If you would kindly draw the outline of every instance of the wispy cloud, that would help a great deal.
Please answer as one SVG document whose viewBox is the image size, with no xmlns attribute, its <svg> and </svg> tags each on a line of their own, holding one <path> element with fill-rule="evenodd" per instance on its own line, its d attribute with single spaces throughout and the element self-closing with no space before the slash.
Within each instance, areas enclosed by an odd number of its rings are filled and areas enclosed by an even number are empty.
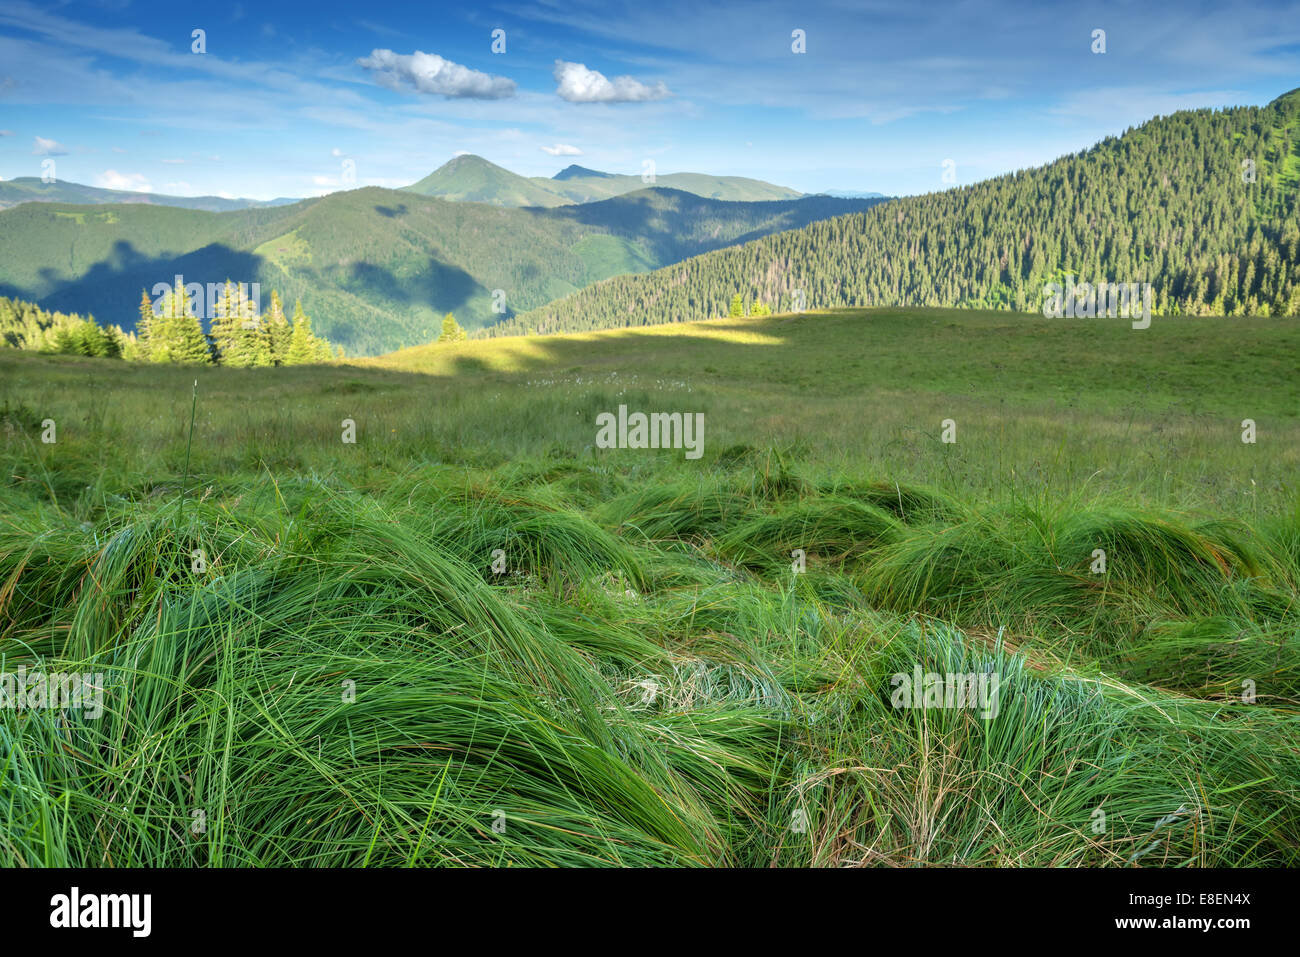
<svg viewBox="0 0 1300 957">
<path fill-rule="evenodd" d="M 96 177 L 96 185 L 109 189 L 137 192 L 152 192 L 152 187 L 148 180 L 140 173 L 121 173 L 110 168 Z"/>
<path fill-rule="evenodd" d="M 541 146 L 540 149 L 552 156 L 578 156 L 583 155 L 581 150 L 574 146 L 567 144 L 556 144 L 552 146 Z"/>
<path fill-rule="evenodd" d="M 68 151 L 63 145 L 52 139 L 48 139 L 38 136 L 34 136 L 34 143 L 32 151 L 33 155 L 60 156 L 68 155 Z"/>
</svg>

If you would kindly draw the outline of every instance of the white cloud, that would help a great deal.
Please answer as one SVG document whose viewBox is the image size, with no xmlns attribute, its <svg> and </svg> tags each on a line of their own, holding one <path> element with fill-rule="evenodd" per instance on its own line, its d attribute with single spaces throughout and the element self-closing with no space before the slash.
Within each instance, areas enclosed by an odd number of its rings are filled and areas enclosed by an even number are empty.
<svg viewBox="0 0 1300 957">
<path fill-rule="evenodd" d="M 186 161 L 183 159 L 162 159 L 161 162 L 168 165 L 183 165 Z"/>
<path fill-rule="evenodd" d="M 438 94 L 451 98 L 498 99 L 513 96 L 516 90 L 515 82 L 507 78 L 477 71 L 445 59 L 439 55 L 416 51 L 410 55 L 402 55 L 386 49 L 374 49 L 370 56 L 357 60 L 358 65 L 374 73 L 376 82 L 391 89 L 398 90 L 409 87 L 421 93 Z"/>
<path fill-rule="evenodd" d="M 652 86 L 641 82 L 630 76 L 615 77 L 612 81 L 599 72 L 588 68 L 583 64 L 556 60 L 553 74 L 558 84 L 556 94 L 570 102 L 637 102 L 662 99 L 672 95 L 665 84 L 659 81 Z"/>
<path fill-rule="evenodd" d="M 116 146 L 111 147 L 111 151 L 115 153 L 125 153 L 126 149 Z"/>
<path fill-rule="evenodd" d="M 556 144 L 552 146 L 541 146 L 541 150 L 553 156 L 578 156 L 583 155 L 581 150 L 574 146 L 567 144 Z"/>
<path fill-rule="evenodd" d="M 166 183 L 164 188 L 169 191 L 176 193 L 187 193 L 192 192 L 193 188 L 188 182 L 182 181 Z"/>
<path fill-rule="evenodd" d="M 152 192 L 152 187 L 148 181 L 141 173 L 120 173 L 115 170 L 109 169 L 96 177 L 96 185 L 103 188 L 136 192 Z"/>
<path fill-rule="evenodd" d="M 13 131 L 9 130 L 0 130 L 0 137 L 6 137 L 14 135 Z"/>
<path fill-rule="evenodd" d="M 54 140 L 45 138 L 38 136 L 34 137 L 33 155 L 39 155 L 56 156 L 67 155 L 67 150 L 63 145 Z"/>
<path fill-rule="evenodd" d="M 343 155 L 342 151 L 338 147 L 331 149 L 331 155 L 334 157 L 342 157 Z"/>
</svg>

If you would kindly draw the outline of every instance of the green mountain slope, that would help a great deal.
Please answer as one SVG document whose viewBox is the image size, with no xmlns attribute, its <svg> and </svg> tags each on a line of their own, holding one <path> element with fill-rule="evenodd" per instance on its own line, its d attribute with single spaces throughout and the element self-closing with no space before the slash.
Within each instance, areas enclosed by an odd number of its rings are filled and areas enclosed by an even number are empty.
<svg viewBox="0 0 1300 957">
<path fill-rule="evenodd" d="M 639 175 L 612 174 L 571 165 L 552 178 L 521 176 L 478 156 L 468 154 L 454 158 L 426 177 L 402 190 L 446 199 L 515 207 L 531 206 L 546 207 L 593 202 L 652 187 L 675 189 L 722 201 L 753 202 L 795 199 L 802 195 L 798 191 L 745 177 L 719 176 L 686 172 L 659 175 L 649 184 Z"/>
<path fill-rule="evenodd" d="M 647 275 L 618 277 L 495 327 L 491 334 L 573 331 L 690 320 L 723 315 L 734 293 L 788 310 L 801 290 L 809 308 L 861 305 L 964 306 L 1040 310 L 1046 283 L 1070 274 L 1079 282 L 1151 282 L 1156 314 L 1300 314 L 1300 91 L 1294 91 L 1266 106 L 1182 112 L 1159 118 L 1048 165 L 945 192 L 906 198 L 708 254 Z"/>
<path fill-rule="evenodd" d="M 711 199 L 742 202 L 774 201 L 797 198 L 802 195 L 798 191 L 745 177 L 711 175 L 686 172 L 656 175 L 652 186 L 680 190 Z M 623 175 L 606 173 L 571 166 L 551 180 L 533 179 L 536 183 L 545 183 L 569 201 L 583 203 L 611 197 L 646 188 L 648 184 L 638 175 Z"/>
<path fill-rule="evenodd" d="M 101 207 L 32 202 L 0 212 L 0 295 L 36 302 L 46 309 L 93 314 L 99 321 L 133 329 L 142 291 L 182 273 L 187 282 L 259 282 L 264 300 L 274 287 L 289 304 L 300 297 L 318 332 L 354 354 L 374 354 L 432 339 L 446 311 L 454 312 L 461 325 L 472 331 L 572 293 L 592 283 L 626 271 L 645 271 L 726 245 L 870 206 L 870 202 L 815 197 L 776 203 L 727 203 L 672 190 L 646 190 L 598 203 L 554 208 L 509 208 L 446 200 L 372 187 L 335 194 L 282 207 L 216 213 L 128 204 Z"/>
<path fill-rule="evenodd" d="M 19 177 L 0 183 L 0 210 L 26 202 L 49 202 L 87 204 L 117 204 L 128 203 L 175 207 L 216 212 L 289 205 L 299 201 L 285 198 L 266 201 L 212 196 L 184 197 L 153 193 L 113 190 L 62 181 L 47 183 L 36 177 Z"/>
<path fill-rule="evenodd" d="M 570 201 L 547 186 L 545 179 L 540 183 L 514 173 L 475 155 L 461 155 L 454 158 L 427 176 L 402 190 L 428 196 L 435 196 L 450 200 L 512 207 L 533 206 L 549 207 L 563 204 Z"/>
</svg>

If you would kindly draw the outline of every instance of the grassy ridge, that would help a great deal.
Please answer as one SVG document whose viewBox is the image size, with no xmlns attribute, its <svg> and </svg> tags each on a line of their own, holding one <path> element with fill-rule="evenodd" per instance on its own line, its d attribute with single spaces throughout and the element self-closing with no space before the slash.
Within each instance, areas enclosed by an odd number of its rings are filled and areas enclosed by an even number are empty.
<svg viewBox="0 0 1300 957">
<path fill-rule="evenodd" d="M 455 157 L 416 183 L 403 187 L 404 191 L 456 200 L 512 207 L 552 207 L 593 202 L 644 189 L 648 182 L 640 175 L 612 174 L 571 166 L 555 177 L 524 177 L 475 155 L 468 154 Z M 801 195 L 798 191 L 757 180 L 736 176 L 717 176 L 695 173 L 674 173 L 655 176 L 650 182 L 661 187 L 689 192 L 704 198 L 737 202 L 760 202 L 796 199 Z"/>
<path fill-rule="evenodd" d="M 1300 858 L 1300 521 L 1293 488 L 1294 384 L 1266 365 L 1294 363 L 1296 333 L 1284 322 L 1183 321 L 1150 329 L 947 312 L 846 312 L 586 336 L 467 343 L 317 370 L 202 370 L 193 448 L 187 459 L 190 371 L 0 353 L 0 670 L 102 671 L 106 715 L 0 711 L 0 861 L 38 865 L 1288 865 Z M 706 412 L 706 456 L 592 449 L 595 414 L 618 405 Z M 998 674 L 999 713 L 892 708 L 891 675 L 924 670 Z M 1239 405 L 1258 412 L 1260 442 L 1241 444 Z M 1050 369 L 1066 355 L 1081 386 L 1059 393 Z M 943 417 L 958 420 L 957 444 L 938 441 Z M 357 444 L 340 442 L 341 418 L 357 421 Z M 59 423 L 55 445 L 38 440 L 44 417 Z M 972 388 L 974 369 L 995 369 L 992 387 Z M 1106 573 L 1090 570 L 1095 548 L 1107 550 Z M 791 550 L 806 551 L 806 572 L 792 573 Z"/>
</svg>

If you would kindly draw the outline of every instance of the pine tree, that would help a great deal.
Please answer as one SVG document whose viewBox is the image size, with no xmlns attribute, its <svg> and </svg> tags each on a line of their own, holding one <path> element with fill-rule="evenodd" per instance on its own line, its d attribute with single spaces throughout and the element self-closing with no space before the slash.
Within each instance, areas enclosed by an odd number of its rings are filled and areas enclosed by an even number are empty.
<svg viewBox="0 0 1300 957">
<path fill-rule="evenodd" d="M 224 288 L 223 296 L 218 308 L 218 314 L 210 320 L 211 337 L 218 361 L 226 365 L 231 365 L 231 354 L 236 351 L 241 319 L 238 312 L 233 283 L 227 278 Z"/>
<path fill-rule="evenodd" d="M 286 354 L 285 364 L 292 365 L 308 364 L 315 361 L 317 353 L 316 340 L 311 330 L 311 320 L 302 310 L 301 300 L 296 300 L 294 310 L 289 344 Z"/>
<path fill-rule="evenodd" d="M 155 318 L 152 303 L 146 291 L 142 289 L 142 299 L 139 309 L 139 318 L 137 322 L 136 332 L 139 348 L 140 357 L 148 360 L 150 353 L 150 339 L 153 322 Z"/>
<path fill-rule="evenodd" d="M 290 342 L 291 330 L 277 291 L 273 290 L 270 308 L 263 318 L 263 331 L 266 343 L 266 348 L 271 364 L 280 365 L 286 363 Z"/>
<path fill-rule="evenodd" d="M 743 317 L 745 313 L 744 303 L 740 292 L 733 295 L 730 303 L 729 312 L 729 317 Z"/>
<path fill-rule="evenodd" d="M 190 307 L 189 299 L 183 290 L 178 290 L 173 293 L 173 301 L 170 318 L 172 334 L 174 336 L 173 361 L 183 364 L 207 364 L 212 362 L 212 351 L 202 327 L 202 322 Z"/>
<path fill-rule="evenodd" d="M 247 298 L 242 287 L 236 286 L 233 293 L 233 316 L 230 326 L 230 340 L 221 359 L 222 363 L 230 367 L 243 368 L 257 364 L 266 365 L 270 361 L 258 362 L 258 356 L 266 354 L 261 317 L 257 314 L 254 302 Z"/>
<path fill-rule="evenodd" d="M 268 323 L 266 317 L 261 317 L 246 321 L 247 325 L 241 327 L 242 331 L 243 351 L 246 358 L 245 365 L 251 367 L 267 367 L 275 365 L 271 348 L 271 337 L 267 328 Z"/>
<path fill-rule="evenodd" d="M 153 317 L 150 323 L 149 356 L 151 361 L 161 363 L 190 364 L 205 364 L 212 361 L 212 354 L 206 337 L 203 332 L 201 322 L 190 307 L 188 297 L 182 288 L 165 297 L 162 315 Z"/>
<path fill-rule="evenodd" d="M 465 340 L 468 337 L 465 331 L 456 321 L 452 312 L 448 312 L 444 317 L 441 328 L 441 332 L 436 342 L 452 342 Z"/>
</svg>

